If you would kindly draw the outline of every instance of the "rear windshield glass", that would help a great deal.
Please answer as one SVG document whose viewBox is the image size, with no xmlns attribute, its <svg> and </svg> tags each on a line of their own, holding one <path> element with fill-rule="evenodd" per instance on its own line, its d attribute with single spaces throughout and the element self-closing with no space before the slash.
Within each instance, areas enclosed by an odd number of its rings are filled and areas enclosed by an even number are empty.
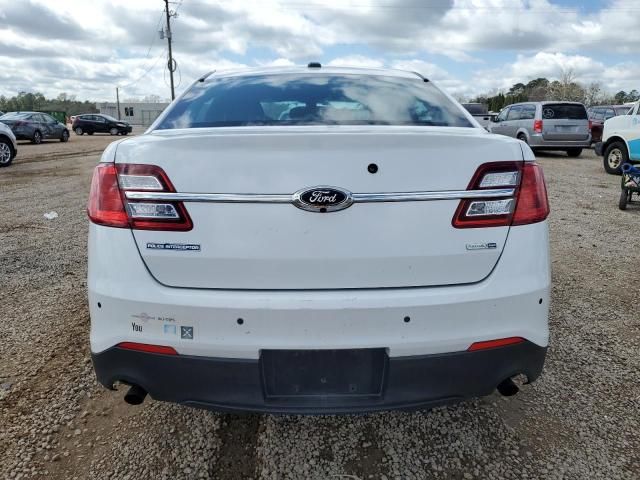
<svg viewBox="0 0 640 480">
<path fill-rule="evenodd" d="M 27 119 L 31 117 L 31 113 L 19 112 L 10 112 L 5 114 L 1 117 L 0 118 L 5 120 L 20 119 Z"/>
<path fill-rule="evenodd" d="M 269 125 L 409 125 L 473 127 L 462 111 L 432 84 L 419 80 L 380 76 L 342 75 L 277 75 L 230 77 L 216 79 L 196 84 L 170 111 L 157 128 L 161 129 Z"/>
<path fill-rule="evenodd" d="M 627 114 L 628 111 L 629 113 L 630 107 L 616 107 L 615 109 L 616 115 L 623 115 Z"/>
<path fill-rule="evenodd" d="M 542 115 L 543 119 L 558 120 L 564 119 L 575 120 L 587 119 L 587 113 L 585 108 L 583 105 L 575 104 L 544 104 L 542 107 Z"/>
</svg>

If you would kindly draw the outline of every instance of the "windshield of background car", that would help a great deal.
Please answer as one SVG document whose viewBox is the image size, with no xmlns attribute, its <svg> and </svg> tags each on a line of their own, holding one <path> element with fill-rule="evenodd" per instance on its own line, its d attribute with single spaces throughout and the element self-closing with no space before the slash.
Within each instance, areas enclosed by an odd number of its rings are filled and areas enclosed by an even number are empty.
<svg viewBox="0 0 640 480">
<path fill-rule="evenodd" d="M 579 104 L 544 104 L 542 107 L 542 118 L 550 120 L 587 120 L 587 113 L 585 107 Z"/>
<path fill-rule="evenodd" d="M 382 76 L 342 75 L 308 75 L 281 74 L 277 75 L 247 76 L 214 78 L 205 82 L 199 82 L 179 100 L 157 127 L 163 129 L 266 125 L 403 125 L 473 127 L 460 108 L 433 85 L 418 78 L 410 79 Z"/>
<path fill-rule="evenodd" d="M 10 112 L 5 114 L 0 118 L 0 119 L 5 120 L 26 120 L 30 119 L 32 114 L 31 113 L 19 112 Z"/>
</svg>

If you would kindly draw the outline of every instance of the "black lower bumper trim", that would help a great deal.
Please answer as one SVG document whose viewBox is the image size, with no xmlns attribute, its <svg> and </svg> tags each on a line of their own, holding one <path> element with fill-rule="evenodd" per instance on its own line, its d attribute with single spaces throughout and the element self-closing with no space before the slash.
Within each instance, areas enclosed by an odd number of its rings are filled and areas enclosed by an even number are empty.
<svg viewBox="0 0 640 480">
<path fill-rule="evenodd" d="M 541 374 L 547 349 L 527 341 L 522 343 L 483 351 L 461 352 L 433 355 L 387 358 L 382 393 L 375 395 L 328 395 L 272 396 L 266 394 L 261 360 L 212 358 L 180 355 L 176 356 L 138 352 L 115 347 L 92 356 L 98 381 L 109 389 L 117 381 L 144 388 L 154 399 L 221 411 L 250 411 L 276 413 L 304 413 L 321 414 L 350 413 L 398 409 L 413 409 L 430 407 L 488 395 L 505 379 L 518 374 L 525 374 L 531 383 Z"/>
</svg>

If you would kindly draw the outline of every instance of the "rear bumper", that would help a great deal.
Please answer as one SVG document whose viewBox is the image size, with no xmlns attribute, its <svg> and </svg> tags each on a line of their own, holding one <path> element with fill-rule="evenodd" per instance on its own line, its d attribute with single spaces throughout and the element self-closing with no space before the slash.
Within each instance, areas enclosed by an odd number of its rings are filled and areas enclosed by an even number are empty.
<svg viewBox="0 0 640 480">
<path fill-rule="evenodd" d="M 591 144 L 591 136 L 583 140 L 574 141 L 564 140 L 550 140 L 544 139 L 542 135 L 538 134 L 534 134 L 529 137 L 529 142 L 530 147 L 551 150 L 563 150 L 569 148 L 589 148 Z"/>
<path fill-rule="evenodd" d="M 323 414 L 350 413 L 397 409 L 416 409 L 457 402 L 464 399 L 488 395 L 505 379 L 520 373 L 525 374 L 531 383 L 540 375 L 547 349 L 527 341 L 520 344 L 480 351 L 386 358 L 381 393 L 374 395 L 302 395 L 277 396 L 267 395 L 263 372 L 263 357 L 256 359 L 213 358 L 183 355 L 177 356 L 138 352 L 115 347 L 92 355 L 98 381 L 109 389 L 117 381 L 142 387 L 156 400 L 167 401 L 202 408 L 225 411 L 250 411 L 276 413 L 300 413 Z M 310 376 L 322 375 L 321 369 L 310 367 Z"/>
</svg>

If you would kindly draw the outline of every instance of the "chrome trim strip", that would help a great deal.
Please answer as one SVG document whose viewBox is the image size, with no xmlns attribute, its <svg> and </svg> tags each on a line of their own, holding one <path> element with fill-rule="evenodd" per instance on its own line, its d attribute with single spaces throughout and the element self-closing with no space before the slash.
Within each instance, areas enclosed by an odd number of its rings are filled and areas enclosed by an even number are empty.
<svg viewBox="0 0 640 480">
<path fill-rule="evenodd" d="M 230 194 L 208 193 L 189 193 L 149 192 L 127 191 L 125 193 L 127 199 L 134 200 L 169 201 L 196 202 L 231 203 L 292 203 L 294 197 L 289 194 Z"/>
<path fill-rule="evenodd" d="M 515 189 L 511 188 L 504 189 L 466 190 L 437 191 L 429 192 L 403 192 L 375 193 L 353 194 L 354 203 L 387 202 L 404 202 L 425 201 L 466 199 L 510 197 L 514 195 Z"/>
<path fill-rule="evenodd" d="M 358 193 L 352 193 L 353 203 L 396 202 L 406 202 L 469 199 L 496 198 L 512 197 L 515 192 L 515 188 L 503 188 L 499 189 L 471 190 L 460 190 L 421 192 Z M 295 202 L 295 194 L 245 194 L 213 193 L 181 193 L 125 191 L 126 199 L 135 200 L 161 201 L 203 202 L 214 203 L 286 203 L 291 204 Z"/>
</svg>

